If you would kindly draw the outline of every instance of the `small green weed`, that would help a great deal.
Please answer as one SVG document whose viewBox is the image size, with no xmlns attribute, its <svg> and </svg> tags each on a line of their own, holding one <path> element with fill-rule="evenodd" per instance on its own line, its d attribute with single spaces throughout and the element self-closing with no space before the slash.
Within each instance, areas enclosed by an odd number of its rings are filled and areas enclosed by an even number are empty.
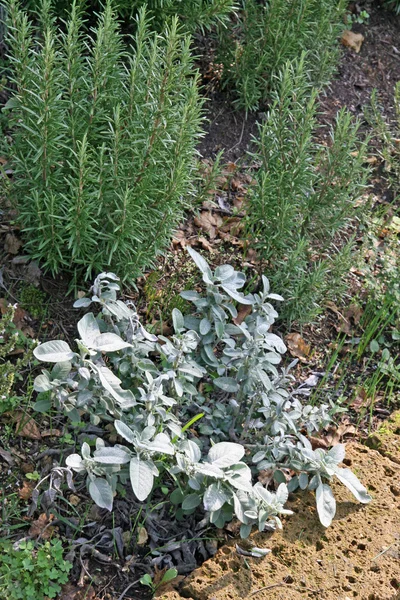
<svg viewBox="0 0 400 600">
<path fill-rule="evenodd" d="M 157 584 L 150 574 L 146 574 L 140 579 L 140 583 L 150 588 L 153 594 L 156 592 L 158 588 L 172 580 L 176 578 L 178 573 L 176 569 L 170 567 L 164 574 Z"/>
<path fill-rule="evenodd" d="M 22 308 L 29 312 L 30 315 L 35 319 L 42 320 L 46 318 L 47 314 L 47 301 L 46 296 L 41 290 L 36 287 L 32 285 L 26 285 L 28 286 L 23 286 L 20 292 L 19 297 L 20 304 Z"/>
</svg>

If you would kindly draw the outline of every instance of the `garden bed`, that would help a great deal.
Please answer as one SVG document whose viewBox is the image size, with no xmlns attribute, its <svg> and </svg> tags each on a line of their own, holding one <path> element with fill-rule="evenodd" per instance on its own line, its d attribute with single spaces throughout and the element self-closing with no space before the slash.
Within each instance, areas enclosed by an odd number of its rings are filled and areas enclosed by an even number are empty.
<svg viewBox="0 0 400 600">
<path fill-rule="evenodd" d="M 96 425 L 82 433 L 68 429 L 63 416 L 32 415 L 33 394 L 28 368 L 22 371 L 21 391 L 31 390 L 26 404 L 0 416 L 0 478 L 3 489 L 3 510 L 1 526 L 7 537 L 18 531 L 31 538 L 45 540 L 60 535 L 75 552 L 67 556 L 74 565 L 59 600 L 129 600 L 152 597 L 138 580 L 150 570 L 156 571 L 154 582 L 160 581 L 167 568 L 177 568 L 179 574 L 170 591 L 161 585 L 158 596 L 171 600 L 182 597 L 197 600 L 249 598 L 300 598 L 392 600 L 399 597 L 399 471 L 396 449 L 398 432 L 388 441 L 383 423 L 400 404 L 399 386 L 388 389 L 367 384 L 377 370 L 378 358 L 356 354 L 369 326 L 360 300 L 368 298 L 366 279 L 374 276 L 375 260 L 390 251 L 399 234 L 392 221 L 399 213 L 379 155 L 380 141 L 373 138 L 368 157 L 372 172 L 362 200 L 371 204 L 371 221 L 386 211 L 385 221 L 374 241 L 374 254 L 365 248 L 365 267 L 355 264 L 349 275 L 349 295 L 340 305 L 330 302 L 312 323 L 275 324 L 275 330 L 285 339 L 289 349 L 287 362 L 298 357 L 293 373 L 307 396 L 317 390 L 318 397 L 342 402 L 348 412 L 312 443 L 323 448 L 340 441 L 350 441 L 347 460 L 374 498 L 367 507 L 351 502 L 345 489 L 336 485 L 339 509 L 331 528 L 325 530 L 318 521 L 313 503 L 306 494 L 290 498 L 288 506 L 295 514 L 285 520 L 283 533 L 257 533 L 244 543 L 237 539 L 238 530 L 234 526 L 212 531 L 207 524 L 202 530 L 194 514 L 171 524 L 168 501 L 163 512 L 147 513 L 145 522 L 141 520 L 142 507 L 131 492 L 116 498 L 112 514 L 93 505 L 84 485 L 66 495 L 49 514 L 28 511 L 35 482 L 72 453 L 74 442 L 96 437 Z M 205 175 L 209 172 L 218 153 L 222 149 L 224 166 L 213 187 L 193 211 L 189 211 L 166 254 L 158 260 L 156 268 L 138 280 L 136 289 L 126 289 L 124 298 L 134 302 L 142 319 L 153 325 L 155 332 L 168 335 L 173 331 L 168 316 L 173 308 L 182 308 L 179 296 L 195 273 L 184 247 L 195 246 L 213 267 L 228 263 L 239 269 L 245 266 L 249 279 L 260 274 L 260 260 L 243 233 L 247 209 L 246 192 L 258 167 L 247 153 L 264 112 L 246 114 L 233 109 L 228 95 L 220 89 L 208 63 L 207 51 L 200 62 L 206 95 L 207 131 L 199 146 Z M 384 115 L 389 119 L 394 119 L 393 87 L 400 78 L 400 18 L 376 4 L 364 3 L 370 15 L 369 22 L 353 25 L 353 30 L 365 36 L 360 52 L 344 47 L 336 76 L 320 97 L 319 140 L 326 140 L 326 126 L 333 123 L 339 109 L 346 106 L 353 115 L 362 119 L 361 134 L 368 135 L 372 128 L 363 115 L 373 89 L 377 88 Z M 72 345 L 76 335 L 77 312 L 72 307 L 71 287 L 84 292 L 83 284 L 73 286 L 69 275 L 50 276 L 42 272 L 39 265 L 26 258 L 13 211 L 3 198 L 0 237 L 0 282 L 6 301 L 21 303 L 15 324 L 28 338 L 63 339 Z M 252 545 L 272 551 L 264 559 L 245 556 Z M 369 232 L 363 227 L 357 229 L 357 245 L 363 248 Z M 201 50 L 208 47 L 202 35 L 195 40 Z M 398 360 L 396 340 L 389 349 Z"/>
</svg>

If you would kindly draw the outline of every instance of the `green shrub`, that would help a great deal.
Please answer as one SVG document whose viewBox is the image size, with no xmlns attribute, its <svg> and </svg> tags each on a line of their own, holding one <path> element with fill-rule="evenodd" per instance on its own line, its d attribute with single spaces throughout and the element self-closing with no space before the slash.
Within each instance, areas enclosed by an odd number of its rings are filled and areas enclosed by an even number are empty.
<svg viewBox="0 0 400 600">
<path fill-rule="evenodd" d="M 187 29 L 192 31 L 198 28 L 203 29 L 207 29 L 216 24 L 226 24 L 230 15 L 235 11 L 236 5 L 235 0 L 149 0 L 146 1 L 139 0 L 122 0 L 118 5 L 118 11 L 125 15 L 132 14 L 145 5 L 158 26 L 162 25 L 166 20 L 176 15 L 182 20 Z"/>
<path fill-rule="evenodd" d="M 166 21 L 172 17 L 178 16 L 187 29 L 192 31 L 198 28 L 207 29 L 216 24 L 226 24 L 230 15 L 234 13 L 237 3 L 233 0 L 150 0 L 146 2 L 142 0 L 120 0 L 115 7 L 121 17 L 128 18 L 133 18 L 142 7 L 146 6 L 148 17 L 153 19 L 152 27 L 163 28 Z M 69 13 L 73 0 L 54 0 L 53 4 L 55 14 L 62 17 Z M 102 2 L 98 0 L 86 1 L 82 0 L 81 5 L 88 11 L 97 11 L 102 7 Z M 26 7 L 32 11 L 40 11 L 41 0 L 28 0 Z"/>
<path fill-rule="evenodd" d="M 2 540 L 0 544 L 0 587 L 1 597 L 8 600 L 44 600 L 48 598 L 55 598 L 61 590 L 61 585 L 68 581 L 68 573 L 73 566 L 63 559 L 63 549 L 60 541 L 45 542 L 35 547 L 33 541 L 22 540 L 13 546 L 8 540 Z"/>
<path fill-rule="evenodd" d="M 39 32 L 35 29 L 15 0 L 11 0 L 9 7 L 9 41 L 17 93 L 8 104 L 14 120 L 13 144 L 8 152 L 14 168 L 12 197 L 18 209 L 26 251 L 54 274 L 63 269 L 75 269 L 87 277 L 93 272 L 113 265 L 126 278 L 134 278 L 165 248 L 193 190 L 192 177 L 195 166 L 195 147 L 201 130 L 202 112 L 198 89 L 198 76 L 193 67 L 189 38 L 180 34 L 176 18 L 161 36 L 150 33 L 144 9 L 138 17 L 134 47 L 125 48 L 112 5 L 108 0 L 95 28 L 88 34 L 83 31 L 82 15 L 75 2 L 65 30 L 57 29 L 50 12 L 51 3 L 45 0 L 41 12 Z"/>
<path fill-rule="evenodd" d="M 192 305 L 192 310 L 184 316 L 176 307 L 172 312 L 173 333 L 170 337 L 150 335 L 140 322 L 135 307 L 117 299 L 118 279 L 113 273 L 103 273 L 96 278 L 89 295 L 76 301 L 74 307 L 102 306 L 96 318 L 93 312 L 86 313 L 78 323 L 77 353 L 61 340 L 46 342 L 35 349 L 36 359 L 54 365 L 36 378 L 34 386 L 39 393 L 50 392 L 54 408 L 64 411 L 75 423 L 82 416 L 104 430 L 92 448 L 83 442 L 80 453 L 71 454 L 66 460 L 67 467 L 85 476 L 89 493 L 98 506 L 112 510 L 114 493 L 130 486 L 138 501 L 151 503 L 153 516 L 156 505 L 165 507 L 165 496 L 169 497 L 171 518 L 182 519 L 196 510 L 211 523 L 221 528 L 235 517 L 241 522 L 241 535 L 247 538 L 254 524 L 262 532 L 268 523 L 281 527 L 279 514 L 292 514 L 284 506 L 289 492 L 298 488 L 316 490 L 317 508 L 322 524 L 328 527 L 335 513 L 336 503 L 328 483 L 334 475 L 350 489 L 359 501 L 366 503 L 372 499 L 351 471 L 338 466 L 344 458 L 344 446 L 340 444 L 328 451 L 318 449 L 314 452 L 304 432 L 311 434 L 330 423 L 336 407 L 303 405 L 294 391 L 289 390 L 290 368 L 278 370 L 286 345 L 271 329 L 278 314 L 271 303 L 283 298 L 270 292 L 267 278 L 263 277 L 257 293 L 244 295 L 246 276 L 229 265 L 220 265 L 213 272 L 202 256 L 187 248 L 202 276 L 201 291 L 184 291 L 180 295 Z M 269 469 L 279 486 L 275 494 L 257 481 L 257 471 Z M 238 305 L 246 305 L 250 311 L 238 326 Z M 113 439 L 107 437 L 111 418 L 114 424 Z M 157 496 L 161 486 L 164 500 L 158 505 Z"/>
<path fill-rule="evenodd" d="M 270 90 L 275 86 L 275 78 L 286 62 L 298 57 L 302 51 L 308 51 L 307 58 L 311 80 L 316 85 L 322 85 L 329 80 L 336 65 L 338 52 L 337 38 L 344 27 L 343 19 L 347 2 L 343 0 L 272 0 L 268 3 L 255 0 L 243 0 L 243 9 L 240 13 L 234 29 L 220 29 L 220 61 L 223 65 L 223 78 L 225 86 L 235 91 L 237 106 L 249 110 L 256 110 L 269 96 Z"/>
<path fill-rule="evenodd" d="M 346 110 L 340 111 L 330 133 L 327 145 L 323 146 L 315 140 L 317 125 L 317 90 L 311 87 L 305 72 L 304 56 L 299 62 L 287 65 L 280 77 L 280 88 L 273 96 L 273 102 L 264 123 L 259 126 L 259 138 L 255 140 L 256 148 L 253 158 L 260 166 L 255 175 L 256 185 L 251 191 L 247 222 L 247 231 L 251 238 L 251 245 L 256 248 L 264 262 L 267 274 L 276 290 L 284 296 L 286 303 L 284 319 L 306 321 L 318 313 L 318 304 L 323 296 L 332 297 L 349 265 L 351 244 L 340 251 L 336 246 L 338 234 L 355 215 L 354 202 L 360 194 L 367 172 L 363 165 L 366 144 L 359 144 L 357 134 L 359 123 L 353 124 L 351 116 Z"/>
</svg>

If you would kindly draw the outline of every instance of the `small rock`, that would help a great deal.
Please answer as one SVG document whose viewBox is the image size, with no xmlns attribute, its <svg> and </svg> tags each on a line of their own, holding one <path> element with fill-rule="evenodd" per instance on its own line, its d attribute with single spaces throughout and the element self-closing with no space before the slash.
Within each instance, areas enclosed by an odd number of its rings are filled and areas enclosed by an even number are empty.
<svg viewBox="0 0 400 600">
<path fill-rule="evenodd" d="M 357 53 L 359 53 L 363 42 L 365 38 L 362 34 L 356 33 L 349 30 L 344 30 L 341 40 L 342 45 L 346 46 L 353 50 Z"/>
</svg>

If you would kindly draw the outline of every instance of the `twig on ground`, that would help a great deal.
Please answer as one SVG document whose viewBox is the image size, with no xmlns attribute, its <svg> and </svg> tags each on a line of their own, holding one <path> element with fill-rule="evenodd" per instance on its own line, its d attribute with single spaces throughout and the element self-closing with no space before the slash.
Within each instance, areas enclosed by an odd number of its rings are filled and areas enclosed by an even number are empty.
<svg viewBox="0 0 400 600">
<path fill-rule="evenodd" d="M 140 582 L 140 579 L 139 579 L 128 585 L 128 586 L 121 594 L 118 599 L 119 600 L 123 600 L 124 597 L 129 590 L 129 589 L 135 585 Z"/>
</svg>

